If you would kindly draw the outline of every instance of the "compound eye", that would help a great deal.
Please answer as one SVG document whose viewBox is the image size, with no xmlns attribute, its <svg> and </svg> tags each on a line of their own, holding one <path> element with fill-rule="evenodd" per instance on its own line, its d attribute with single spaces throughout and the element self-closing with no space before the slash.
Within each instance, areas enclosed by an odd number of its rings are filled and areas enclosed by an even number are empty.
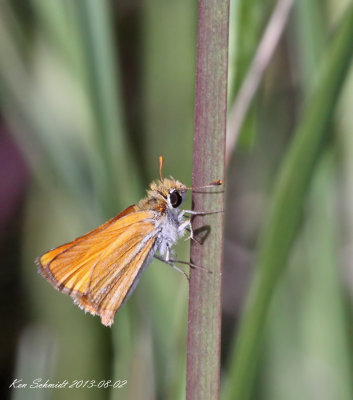
<svg viewBox="0 0 353 400">
<path fill-rule="evenodd" d="M 175 191 L 172 191 L 170 194 L 170 202 L 173 207 L 173 208 L 177 208 L 182 202 L 182 197 L 179 192 Z"/>
</svg>

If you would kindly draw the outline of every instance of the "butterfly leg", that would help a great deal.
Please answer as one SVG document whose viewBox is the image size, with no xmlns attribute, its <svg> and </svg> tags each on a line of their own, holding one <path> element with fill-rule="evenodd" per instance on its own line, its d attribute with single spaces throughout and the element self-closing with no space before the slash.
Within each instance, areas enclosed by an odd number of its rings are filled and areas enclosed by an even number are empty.
<svg viewBox="0 0 353 400">
<path fill-rule="evenodd" d="M 194 241 L 200 245 L 202 245 L 202 242 L 198 240 L 198 239 L 194 237 L 193 230 L 191 230 L 191 229 L 187 227 L 186 229 L 190 234 L 185 240 L 185 241 L 189 239 L 193 240 Z"/>
<path fill-rule="evenodd" d="M 155 254 L 154 257 L 159 260 L 171 266 L 175 269 L 181 273 L 189 280 L 190 278 L 185 272 L 175 265 L 175 263 L 178 263 L 187 265 L 192 268 L 196 269 L 200 269 L 212 274 L 212 271 L 202 266 L 196 265 L 192 263 L 184 261 L 177 260 L 171 259 L 167 256 L 166 258 L 161 257 Z"/>
<path fill-rule="evenodd" d="M 189 277 L 185 272 L 174 264 L 173 263 L 173 262 L 169 260 L 159 256 L 155 254 L 154 257 L 160 261 L 161 261 L 167 264 L 176 270 L 184 275 L 189 282 Z"/>
<path fill-rule="evenodd" d="M 181 224 L 178 229 L 178 231 L 182 232 L 184 230 L 190 230 L 190 235 L 184 240 L 193 240 L 200 244 L 201 244 L 194 236 L 194 232 L 191 224 L 191 220 L 190 219 L 181 223 Z M 181 221 L 185 213 L 187 213 L 193 215 L 207 215 L 212 214 L 223 213 L 224 211 L 223 210 L 219 210 L 207 212 L 201 212 L 190 210 L 182 210 L 180 214 L 179 215 L 179 221 Z"/>
<path fill-rule="evenodd" d="M 179 263 L 187 265 L 191 268 L 204 270 L 205 271 L 211 274 L 212 274 L 212 271 L 202 266 L 197 265 L 190 262 L 183 261 L 171 259 L 170 262 L 175 263 Z"/>
<path fill-rule="evenodd" d="M 182 233 L 183 234 L 185 229 L 187 231 L 190 233 L 189 236 L 184 239 L 185 241 L 189 240 L 193 240 L 199 244 L 201 245 L 202 243 L 194 237 L 194 231 L 191 224 L 191 220 L 186 220 L 179 226 L 178 231 Z M 183 215 L 183 212 L 179 214 L 179 217 Z"/>
<path fill-rule="evenodd" d="M 193 229 L 191 224 L 191 220 L 186 220 L 179 226 L 178 231 L 180 234 L 184 234 L 184 231 L 189 229 L 190 235 L 184 239 L 186 241 L 192 239 L 190 240 L 195 240 L 194 238 L 194 234 Z"/>
<path fill-rule="evenodd" d="M 208 215 L 213 214 L 222 213 L 225 211 L 223 210 L 207 211 L 204 212 L 200 211 L 187 210 L 183 210 L 183 214 L 186 213 L 192 215 Z"/>
</svg>

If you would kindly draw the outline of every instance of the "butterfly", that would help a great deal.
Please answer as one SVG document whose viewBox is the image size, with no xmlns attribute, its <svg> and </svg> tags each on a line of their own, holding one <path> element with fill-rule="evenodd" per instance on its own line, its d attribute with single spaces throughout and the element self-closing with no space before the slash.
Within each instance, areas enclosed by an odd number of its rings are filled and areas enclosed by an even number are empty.
<svg viewBox="0 0 353 400">
<path fill-rule="evenodd" d="M 58 290 L 71 296 L 79 307 L 89 313 L 100 316 L 102 324 L 106 326 L 112 326 L 116 312 L 132 293 L 136 286 L 142 273 L 154 257 L 170 265 L 187 276 L 175 263 L 181 263 L 196 267 L 194 264 L 171 259 L 171 248 L 187 231 L 191 232 L 189 238 L 194 239 L 191 220 L 185 218 L 185 214 L 198 215 L 218 212 L 198 212 L 179 209 L 185 198 L 186 191 L 196 189 L 189 188 L 174 178 L 162 178 L 163 157 L 160 157 L 159 173 L 160 179 L 151 183 L 147 196 L 138 203 L 129 207 L 96 229 L 68 243 L 64 244 L 45 253 L 35 260 L 40 274 L 45 278 Z M 222 180 L 216 180 L 207 185 L 197 187 L 197 189 L 222 185 Z"/>
</svg>

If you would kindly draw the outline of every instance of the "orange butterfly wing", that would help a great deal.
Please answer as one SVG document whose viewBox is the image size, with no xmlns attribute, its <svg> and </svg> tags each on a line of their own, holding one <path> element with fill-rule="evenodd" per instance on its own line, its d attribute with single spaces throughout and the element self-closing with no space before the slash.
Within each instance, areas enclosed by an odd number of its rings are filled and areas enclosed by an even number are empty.
<svg viewBox="0 0 353 400">
<path fill-rule="evenodd" d="M 68 243 L 58 247 L 42 255 L 37 261 L 40 273 L 57 289 L 71 296 L 80 307 L 94 315 L 99 315 L 103 324 L 110 326 L 113 322 L 114 315 L 124 300 L 134 287 L 138 275 L 147 260 L 156 238 L 155 225 L 153 221 L 155 214 L 149 211 L 137 211 L 137 206 L 131 206 L 95 230 Z"/>
</svg>

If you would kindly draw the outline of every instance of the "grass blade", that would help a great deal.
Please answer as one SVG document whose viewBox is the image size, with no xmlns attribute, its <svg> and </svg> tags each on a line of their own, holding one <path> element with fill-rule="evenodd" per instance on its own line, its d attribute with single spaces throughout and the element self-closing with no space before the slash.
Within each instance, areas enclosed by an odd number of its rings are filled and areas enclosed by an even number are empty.
<svg viewBox="0 0 353 400">
<path fill-rule="evenodd" d="M 319 155 L 322 144 L 327 135 L 327 126 L 330 120 L 349 66 L 353 48 L 353 7 L 349 6 L 335 37 L 322 71 L 316 88 L 307 104 L 302 118 L 299 124 L 292 144 L 280 170 L 268 216 L 263 232 L 257 262 L 257 269 L 250 293 L 244 317 L 230 363 L 230 370 L 224 399 L 239 399 L 244 400 L 249 398 L 254 384 L 264 324 L 272 295 L 278 279 L 285 266 L 300 219 L 303 203 L 315 165 Z"/>
</svg>

